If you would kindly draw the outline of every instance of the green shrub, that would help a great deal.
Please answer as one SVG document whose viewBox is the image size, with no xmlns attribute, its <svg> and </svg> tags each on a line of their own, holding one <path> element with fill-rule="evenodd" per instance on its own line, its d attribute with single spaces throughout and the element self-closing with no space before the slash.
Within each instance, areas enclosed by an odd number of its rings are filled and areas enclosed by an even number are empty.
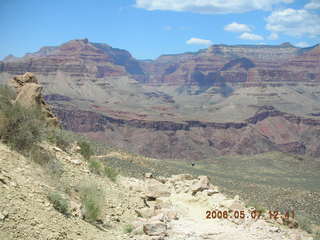
<svg viewBox="0 0 320 240">
<path fill-rule="evenodd" d="M 104 171 L 102 163 L 96 160 L 90 160 L 89 163 L 89 168 L 92 173 L 102 176 L 100 175 L 103 175 Z"/>
<path fill-rule="evenodd" d="M 124 225 L 123 229 L 124 233 L 131 233 L 132 232 L 134 228 L 132 224 L 128 224 Z"/>
<path fill-rule="evenodd" d="M 82 141 L 83 142 L 79 142 L 78 144 L 80 148 L 80 153 L 86 160 L 90 160 L 91 156 L 93 155 L 93 151 L 90 144 L 88 142 Z"/>
<path fill-rule="evenodd" d="M 44 122 L 42 118 L 39 110 L 34 108 L 27 109 L 16 103 L 17 104 L 8 104 L 10 105 L 2 104 L 0 112 L 1 110 L 2 115 L 6 120 L 4 125 L 0 129 L 0 133 L 1 139 L 13 149 L 19 152 L 23 153 L 28 150 L 30 150 L 32 146 L 41 141 L 44 129 Z"/>
<path fill-rule="evenodd" d="M 61 213 L 67 216 L 69 213 L 69 201 L 67 199 L 63 198 L 61 194 L 57 192 L 50 192 L 48 196 L 49 201 L 52 203 L 54 208 Z"/>
<path fill-rule="evenodd" d="M 79 191 L 82 204 L 84 208 L 84 219 L 89 222 L 91 223 L 95 223 L 99 218 L 102 212 L 104 200 L 105 200 L 105 196 L 103 191 L 94 183 L 86 183 L 88 184 L 84 184 L 79 187 Z"/>
<path fill-rule="evenodd" d="M 110 167 L 105 166 L 107 167 L 104 168 L 104 172 L 105 176 L 107 176 L 111 181 L 115 182 L 117 178 L 118 174 L 118 172 L 114 169 Z"/>
</svg>

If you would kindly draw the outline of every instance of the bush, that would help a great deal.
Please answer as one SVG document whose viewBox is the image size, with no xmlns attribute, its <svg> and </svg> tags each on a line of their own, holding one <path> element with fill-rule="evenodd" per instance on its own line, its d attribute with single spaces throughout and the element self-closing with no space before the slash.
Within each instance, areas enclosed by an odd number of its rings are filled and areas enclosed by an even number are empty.
<svg viewBox="0 0 320 240">
<path fill-rule="evenodd" d="M 124 233 L 131 233 L 132 232 L 134 228 L 132 224 L 126 224 L 123 228 Z"/>
<path fill-rule="evenodd" d="M 79 191 L 82 204 L 84 208 L 84 219 L 89 222 L 91 223 L 95 223 L 101 215 L 105 198 L 104 192 L 94 183 L 89 183 L 80 186 Z"/>
<path fill-rule="evenodd" d="M 101 162 L 100 162 L 96 160 L 90 160 L 89 163 L 89 168 L 92 173 L 102 176 L 100 175 L 103 175 L 104 171 L 102 170 L 104 170 Z"/>
<path fill-rule="evenodd" d="M 70 142 L 68 138 L 64 132 L 63 130 L 59 129 L 51 129 L 48 133 L 47 139 L 52 143 L 54 144 L 61 149 L 65 151 L 67 150 L 70 145 Z"/>
<path fill-rule="evenodd" d="M 2 102 L 0 111 L 1 111 L 3 116 L 6 120 L 0 130 L 1 139 L 13 149 L 19 152 L 23 153 L 27 150 L 30 150 L 32 146 L 41 141 L 41 136 L 42 138 L 44 127 L 44 123 L 39 110 L 34 108 L 30 109 L 27 109 L 18 104 L 11 104 L 7 105 Z"/>
<path fill-rule="evenodd" d="M 2 105 L 7 105 L 11 104 L 11 100 L 12 101 L 15 99 L 16 95 L 13 89 L 6 85 L 4 85 L 0 84 L 0 109 Z"/>
<path fill-rule="evenodd" d="M 107 176 L 111 181 L 115 182 L 117 178 L 118 174 L 118 172 L 114 169 L 110 167 L 105 166 L 107 167 L 104 168 L 104 172 L 105 176 Z"/>
<path fill-rule="evenodd" d="M 52 177 L 60 178 L 64 171 L 62 166 L 61 164 L 56 158 L 53 154 L 37 146 L 33 146 L 30 151 L 30 156 L 31 160 L 45 168 Z"/>
<path fill-rule="evenodd" d="M 48 198 L 51 203 L 52 203 L 54 208 L 61 213 L 67 216 L 69 213 L 69 201 L 67 199 L 63 198 L 61 194 L 57 192 L 51 192 L 53 193 L 49 193 Z"/>
<path fill-rule="evenodd" d="M 88 142 L 82 141 L 83 142 L 79 142 L 78 144 L 80 147 L 80 153 L 86 160 L 90 160 L 91 156 L 93 155 L 93 151 L 90 144 Z"/>
</svg>

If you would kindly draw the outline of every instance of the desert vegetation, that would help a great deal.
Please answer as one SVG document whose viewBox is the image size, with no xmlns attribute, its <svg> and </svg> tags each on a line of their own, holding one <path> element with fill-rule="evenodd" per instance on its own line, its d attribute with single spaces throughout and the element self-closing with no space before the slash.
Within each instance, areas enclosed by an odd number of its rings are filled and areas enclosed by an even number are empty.
<svg viewBox="0 0 320 240">
<path fill-rule="evenodd" d="M 54 208 L 61 213 L 67 216 L 69 213 L 69 203 L 68 199 L 63 197 L 61 193 L 57 192 L 50 192 L 48 196 L 49 201 L 52 203 Z"/>
<path fill-rule="evenodd" d="M 81 199 L 82 204 L 84 208 L 84 219 L 89 222 L 91 223 L 95 223 L 99 218 L 102 212 L 103 208 L 104 198 L 105 196 L 103 191 L 97 184 L 93 182 L 88 182 L 90 183 L 82 183 L 79 187 L 79 191 Z"/>
<path fill-rule="evenodd" d="M 1 117 L 0 134 L 1 140 L 15 150 L 26 154 L 35 144 L 40 142 L 44 133 L 43 134 L 44 127 L 44 123 L 40 113 L 39 109 L 33 108 L 28 109 L 23 107 L 18 103 L 13 103 L 14 96 L 14 92 L 10 88 L 6 86 L 0 86 L 0 111 Z"/>
</svg>

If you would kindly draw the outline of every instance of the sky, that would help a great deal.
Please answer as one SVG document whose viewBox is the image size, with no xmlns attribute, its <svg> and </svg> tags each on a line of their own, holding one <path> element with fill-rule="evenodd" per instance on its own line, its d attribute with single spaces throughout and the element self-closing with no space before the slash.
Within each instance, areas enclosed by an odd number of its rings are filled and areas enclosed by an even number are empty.
<svg viewBox="0 0 320 240">
<path fill-rule="evenodd" d="M 106 43 L 114 47 L 128 50 L 136 59 L 153 59 L 163 54 L 170 54 L 194 51 L 205 48 L 213 44 L 266 44 L 275 45 L 287 42 L 300 47 L 307 47 L 320 43 L 320 0 L 162 0 L 7 0 L 0 0 L 0 60 L 10 54 L 20 57 L 29 52 L 34 52 L 45 46 L 56 46 L 73 39 L 87 38 L 92 42 Z"/>
</svg>

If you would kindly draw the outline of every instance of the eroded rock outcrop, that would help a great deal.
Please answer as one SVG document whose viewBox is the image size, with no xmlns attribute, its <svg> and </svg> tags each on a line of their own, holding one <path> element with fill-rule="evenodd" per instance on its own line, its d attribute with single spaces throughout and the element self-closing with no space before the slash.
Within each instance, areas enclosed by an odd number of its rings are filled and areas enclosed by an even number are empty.
<svg viewBox="0 0 320 240">
<path fill-rule="evenodd" d="M 42 95 L 42 91 L 43 87 L 39 83 L 37 79 L 34 74 L 28 72 L 23 75 L 16 76 L 9 81 L 9 85 L 15 90 L 16 94 L 16 98 L 12 103 L 18 103 L 23 106 L 27 108 L 38 107 L 45 117 L 45 118 L 49 125 L 54 126 L 58 126 L 59 122 L 53 113 L 50 108 L 46 103 Z"/>
</svg>

